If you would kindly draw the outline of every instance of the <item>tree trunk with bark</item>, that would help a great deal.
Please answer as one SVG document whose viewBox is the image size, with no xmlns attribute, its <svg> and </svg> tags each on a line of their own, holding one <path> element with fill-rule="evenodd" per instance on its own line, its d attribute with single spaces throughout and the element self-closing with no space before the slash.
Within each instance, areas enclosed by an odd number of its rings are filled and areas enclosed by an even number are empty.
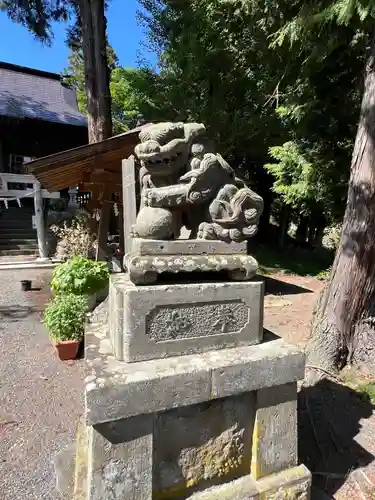
<svg viewBox="0 0 375 500">
<path fill-rule="evenodd" d="M 79 4 L 82 27 L 82 35 L 86 89 L 87 97 L 88 123 L 89 142 L 92 143 L 106 139 L 112 135 L 111 104 L 109 82 L 109 73 L 106 48 L 106 24 L 104 0 L 80 0 Z"/>
<path fill-rule="evenodd" d="M 285 204 L 282 208 L 280 216 L 280 224 L 279 228 L 278 247 L 282 250 L 285 246 L 285 241 L 287 234 L 289 225 L 290 211 L 290 207 L 286 205 Z"/>
<path fill-rule="evenodd" d="M 374 367 L 375 353 L 375 241 L 375 45 L 373 40 L 370 54 L 366 66 L 364 88 L 360 118 L 352 159 L 347 202 L 340 242 L 335 258 L 329 282 L 321 295 L 314 314 L 311 337 L 307 351 L 307 368 L 313 370 L 317 368 L 327 371 L 333 371 L 343 368 L 346 364 L 354 362 L 365 363 L 368 368 Z M 314 378 L 313 372 L 308 370 L 307 374 Z"/>
<path fill-rule="evenodd" d="M 299 219 L 299 221 L 295 236 L 296 241 L 300 243 L 306 243 L 307 236 L 308 230 L 308 219 L 305 215 L 301 215 Z"/>
</svg>

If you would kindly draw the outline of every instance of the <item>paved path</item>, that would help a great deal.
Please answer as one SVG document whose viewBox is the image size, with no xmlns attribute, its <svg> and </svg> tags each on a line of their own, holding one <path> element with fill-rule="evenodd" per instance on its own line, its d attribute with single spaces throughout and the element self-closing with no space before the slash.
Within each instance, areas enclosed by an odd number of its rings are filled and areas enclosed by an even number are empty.
<svg viewBox="0 0 375 500">
<path fill-rule="evenodd" d="M 35 270 L 0 272 L 0 500 L 57 500 L 59 497 L 55 489 L 54 467 L 52 461 L 55 453 L 74 440 L 78 418 L 83 412 L 83 360 L 63 363 L 57 359 L 44 327 L 40 322 L 42 306 L 48 296 L 48 287 L 44 286 L 41 292 L 35 291 L 24 293 L 20 290 L 19 279 L 33 279 L 37 285 L 42 272 Z M 42 278 L 47 283 L 50 275 L 43 273 Z"/>
</svg>

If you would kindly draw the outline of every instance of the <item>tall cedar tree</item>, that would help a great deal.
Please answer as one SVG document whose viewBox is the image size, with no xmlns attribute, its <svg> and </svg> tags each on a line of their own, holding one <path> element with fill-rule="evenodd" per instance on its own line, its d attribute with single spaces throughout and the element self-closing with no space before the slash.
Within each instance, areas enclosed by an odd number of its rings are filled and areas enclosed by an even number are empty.
<svg viewBox="0 0 375 500">
<path fill-rule="evenodd" d="M 375 13 L 375 0 L 363 0 L 345 1 L 339 0 L 331 2 L 317 1 L 312 3 L 301 2 L 301 8 L 297 16 L 277 33 L 275 40 L 276 44 L 288 40 L 293 43 L 302 44 L 312 37 L 329 42 L 334 25 L 355 27 L 358 35 L 368 40 L 361 109 L 351 164 L 347 201 L 340 241 L 335 258 L 329 282 L 323 292 L 314 313 L 311 338 L 308 346 L 307 377 L 313 383 L 319 374 L 343 368 L 346 364 L 354 362 L 365 363 L 370 370 L 375 367 L 375 320 L 374 316 L 375 304 L 375 123 L 375 42 L 373 28 Z"/>
</svg>

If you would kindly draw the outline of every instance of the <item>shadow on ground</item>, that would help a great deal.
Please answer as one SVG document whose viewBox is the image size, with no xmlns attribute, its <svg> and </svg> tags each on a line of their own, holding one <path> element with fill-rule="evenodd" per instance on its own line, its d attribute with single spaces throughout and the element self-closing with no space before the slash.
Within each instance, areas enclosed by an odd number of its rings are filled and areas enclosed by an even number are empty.
<svg viewBox="0 0 375 500">
<path fill-rule="evenodd" d="M 296 274 L 300 276 L 315 276 L 326 270 L 332 264 L 334 255 L 331 251 L 321 247 L 313 249 L 297 248 L 293 246 L 289 246 L 281 250 L 276 248 L 275 246 L 253 243 L 249 240 L 249 245 L 248 252 L 256 258 L 259 264 L 259 268 L 262 274 L 268 274 L 276 272 L 282 272 L 288 274 Z"/>
<path fill-rule="evenodd" d="M 360 420 L 370 418 L 374 409 L 370 400 L 347 387 L 328 380 L 323 380 L 311 387 L 303 387 L 299 394 L 299 460 L 309 468 L 313 475 L 313 484 L 330 495 L 334 495 L 347 479 L 348 475 L 356 469 L 367 465 L 374 460 L 374 456 L 358 444 L 354 439 L 361 429 Z"/>
<path fill-rule="evenodd" d="M 276 279 L 277 278 L 266 276 L 260 275 L 256 275 L 254 280 L 260 280 L 264 281 L 265 285 L 265 294 L 278 295 L 292 295 L 306 293 L 313 293 L 313 291 L 304 287 Z"/>
<path fill-rule="evenodd" d="M 32 314 L 33 314 L 37 311 L 34 307 L 17 305 L 10 305 L 8 306 L 0 306 L 0 320 L 3 319 L 9 322 L 14 322 L 21 321 L 27 318 Z"/>
</svg>

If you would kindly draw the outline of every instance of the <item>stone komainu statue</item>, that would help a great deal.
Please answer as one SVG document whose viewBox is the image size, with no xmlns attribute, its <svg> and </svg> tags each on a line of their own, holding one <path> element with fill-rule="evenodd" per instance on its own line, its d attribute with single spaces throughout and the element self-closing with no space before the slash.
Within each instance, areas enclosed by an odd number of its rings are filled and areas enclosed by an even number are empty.
<svg viewBox="0 0 375 500">
<path fill-rule="evenodd" d="M 240 242 L 253 236 L 256 232 L 260 216 L 263 210 L 263 199 L 246 186 L 244 182 L 235 176 L 235 172 L 219 153 L 215 153 L 210 142 L 207 138 L 205 125 L 196 123 L 160 123 L 147 126 L 139 133 L 140 142 L 134 150 L 140 164 L 139 178 L 141 191 L 141 205 L 133 231 L 133 236 L 139 238 L 165 240 L 177 239 L 183 226 L 191 230 L 190 239 L 221 240 L 227 242 Z"/>
</svg>

